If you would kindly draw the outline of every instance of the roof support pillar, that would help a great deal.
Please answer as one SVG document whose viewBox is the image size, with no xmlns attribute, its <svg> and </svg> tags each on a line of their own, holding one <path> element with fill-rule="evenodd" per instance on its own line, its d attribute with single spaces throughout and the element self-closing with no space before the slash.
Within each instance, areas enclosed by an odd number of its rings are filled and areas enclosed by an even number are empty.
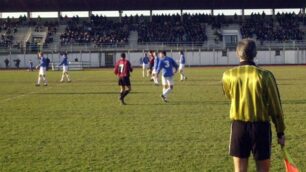
<svg viewBox="0 0 306 172">
<path fill-rule="evenodd" d="M 122 17 L 123 11 L 121 10 L 119 10 L 119 20 L 120 24 L 122 21 Z"/>
<path fill-rule="evenodd" d="M 58 21 L 62 20 L 61 19 L 61 12 L 59 11 L 57 11 Z"/>
<path fill-rule="evenodd" d="M 183 10 L 181 8 L 180 13 L 181 21 L 182 23 L 184 19 L 183 18 Z"/>
<path fill-rule="evenodd" d="M 246 19 L 245 18 L 245 9 L 241 9 L 242 20 Z"/>
<path fill-rule="evenodd" d="M 214 16 L 214 9 L 211 9 L 211 15 Z"/>
<path fill-rule="evenodd" d="M 89 19 L 92 15 L 92 11 L 88 11 L 88 13 Z"/>
<path fill-rule="evenodd" d="M 32 12 L 28 11 L 27 13 L 27 17 L 28 19 L 32 18 Z"/>
<path fill-rule="evenodd" d="M 275 17 L 275 9 L 273 7 L 272 12 L 272 16 Z"/>
<path fill-rule="evenodd" d="M 151 9 L 150 12 L 150 22 L 152 22 L 153 11 Z"/>
<path fill-rule="evenodd" d="M 2 12 L 0 12 L 0 20 L 2 17 Z"/>
<path fill-rule="evenodd" d="M 301 8 L 302 16 L 305 17 L 305 8 Z"/>
</svg>

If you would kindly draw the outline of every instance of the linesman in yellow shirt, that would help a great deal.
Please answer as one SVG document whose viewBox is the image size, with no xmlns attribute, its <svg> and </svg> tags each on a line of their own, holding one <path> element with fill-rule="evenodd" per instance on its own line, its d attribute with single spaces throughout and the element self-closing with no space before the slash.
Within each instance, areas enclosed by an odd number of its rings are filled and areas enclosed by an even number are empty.
<svg viewBox="0 0 306 172">
<path fill-rule="evenodd" d="M 274 123 L 278 138 L 278 143 L 283 147 L 285 144 L 285 138 L 284 134 L 285 126 L 283 116 L 283 112 L 278 87 L 275 79 L 273 75 L 270 71 L 257 67 L 253 60 L 257 54 L 256 45 L 254 41 L 250 39 L 244 39 L 238 42 L 236 51 L 237 55 L 240 59 L 240 65 L 225 72 L 224 72 L 222 81 L 224 93 L 231 102 L 230 109 L 230 118 L 232 122 L 229 151 L 231 156 L 233 156 L 234 166 L 235 172 L 247 172 L 249 155 L 252 153 L 256 163 L 257 172 L 268 172 L 270 167 L 271 147 L 271 141 L 272 143 L 270 120 Z"/>
</svg>

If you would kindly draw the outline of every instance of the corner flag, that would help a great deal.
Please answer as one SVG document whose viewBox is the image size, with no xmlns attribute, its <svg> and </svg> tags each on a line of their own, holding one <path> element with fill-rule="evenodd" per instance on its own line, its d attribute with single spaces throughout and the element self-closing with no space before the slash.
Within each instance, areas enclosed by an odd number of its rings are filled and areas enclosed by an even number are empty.
<svg viewBox="0 0 306 172">
<path fill-rule="evenodd" d="M 296 167 L 292 159 L 289 154 L 285 148 L 282 148 L 284 159 L 285 166 L 286 170 L 286 172 L 299 172 L 298 168 Z"/>
</svg>

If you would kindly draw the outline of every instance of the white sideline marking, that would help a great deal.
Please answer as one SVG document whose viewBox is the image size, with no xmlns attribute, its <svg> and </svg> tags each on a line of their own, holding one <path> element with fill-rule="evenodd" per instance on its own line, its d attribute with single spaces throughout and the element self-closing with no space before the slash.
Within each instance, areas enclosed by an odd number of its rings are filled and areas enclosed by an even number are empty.
<svg viewBox="0 0 306 172">
<path fill-rule="evenodd" d="M 6 102 L 17 99 L 23 97 L 38 93 L 41 91 L 34 91 L 29 93 L 28 93 L 15 96 L 11 97 L 1 100 L 0 101 L 1 102 Z M 45 90 L 52 88 L 52 87 L 47 86 L 47 88 Z M 44 87 L 46 86 L 42 86 L 40 87 Z"/>
<path fill-rule="evenodd" d="M 29 92 L 31 93 L 23 94 L 19 95 L 7 98 L 3 100 L 0 100 L 0 102 L 5 102 L 17 99 L 23 97 L 37 93 L 39 92 Z"/>
</svg>

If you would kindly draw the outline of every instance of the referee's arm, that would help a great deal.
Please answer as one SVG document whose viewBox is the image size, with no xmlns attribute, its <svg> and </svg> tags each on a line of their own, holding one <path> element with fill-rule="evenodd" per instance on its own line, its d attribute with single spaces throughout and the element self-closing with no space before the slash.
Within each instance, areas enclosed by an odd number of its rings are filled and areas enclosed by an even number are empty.
<svg viewBox="0 0 306 172">
<path fill-rule="evenodd" d="M 267 82 L 267 101 L 269 110 L 269 114 L 275 126 L 278 136 L 280 137 L 285 134 L 284 133 L 285 127 L 283 113 L 282 106 L 280 98 L 280 96 L 277 84 L 276 85 L 276 81 L 272 73 L 268 71 L 266 80 Z"/>
<path fill-rule="evenodd" d="M 223 75 L 222 82 L 222 86 L 224 95 L 229 99 L 231 99 L 230 92 L 229 84 L 228 81 L 229 83 L 228 79 L 229 80 L 227 75 L 225 72 Z"/>
</svg>

